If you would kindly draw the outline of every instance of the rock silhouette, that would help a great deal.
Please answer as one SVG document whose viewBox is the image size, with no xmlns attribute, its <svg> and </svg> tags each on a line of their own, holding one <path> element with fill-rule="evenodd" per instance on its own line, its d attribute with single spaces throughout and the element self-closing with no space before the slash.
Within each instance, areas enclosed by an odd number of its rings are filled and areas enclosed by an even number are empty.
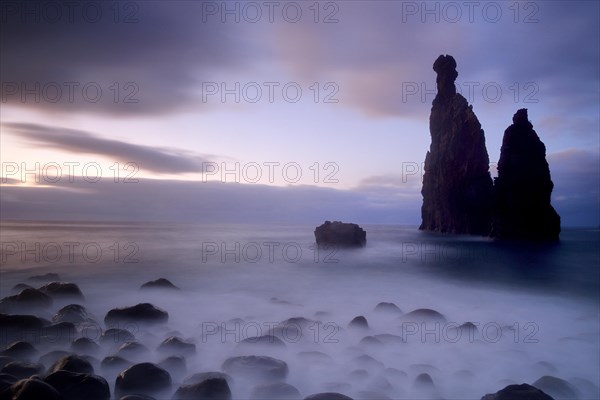
<svg viewBox="0 0 600 400">
<path fill-rule="evenodd" d="M 505 130 L 498 167 L 498 177 L 494 180 L 495 198 L 495 212 L 492 231 L 492 236 L 501 239 L 552 241 L 558 240 L 560 231 L 560 217 L 551 205 L 551 194 L 553 187 L 548 164 L 546 160 L 546 149 L 528 119 L 527 109 L 519 109 L 513 117 L 513 123 Z"/>
<path fill-rule="evenodd" d="M 430 119 L 431 146 L 426 155 L 422 191 L 423 198 L 421 230 L 445 233 L 488 235 L 491 229 L 493 184 L 489 171 L 489 160 L 485 144 L 484 132 L 476 116 L 464 97 L 456 92 L 454 81 L 458 75 L 454 58 L 449 55 L 440 55 L 432 67 L 437 74 L 436 80 L 438 92 L 433 102 Z"/>
<path fill-rule="evenodd" d="M 347 247 L 360 247 L 366 245 L 366 233 L 359 225 L 352 223 L 346 223 L 338 221 L 325 221 L 325 223 L 317 227 L 314 232 L 317 245 L 333 245 Z"/>
</svg>

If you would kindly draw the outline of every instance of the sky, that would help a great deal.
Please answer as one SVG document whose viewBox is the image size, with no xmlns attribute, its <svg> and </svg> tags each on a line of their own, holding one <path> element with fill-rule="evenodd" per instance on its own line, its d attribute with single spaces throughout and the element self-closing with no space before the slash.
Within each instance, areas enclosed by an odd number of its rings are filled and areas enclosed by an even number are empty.
<svg viewBox="0 0 600 400">
<path fill-rule="evenodd" d="M 253 222 L 292 222 L 321 223 L 324 219 L 369 223 L 420 224 L 422 165 L 430 143 L 429 115 L 435 92 L 434 60 L 441 54 L 451 54 L 458 63 L 457 89 L 467 98 L 483 127 L 493 177 L 503 135 L 517 109 L 528 108 L 530 120 L 545 146 L 554 186 L 552 203 L 561 216 L 563 226 L 600 226 L 600 9 L 598 1 L 565 1 L 427 2 L 373 1 L 188 1 L 58 2 L 2 1 L 0 19 L 0 102 L 1 219 Z"/>
</svg>

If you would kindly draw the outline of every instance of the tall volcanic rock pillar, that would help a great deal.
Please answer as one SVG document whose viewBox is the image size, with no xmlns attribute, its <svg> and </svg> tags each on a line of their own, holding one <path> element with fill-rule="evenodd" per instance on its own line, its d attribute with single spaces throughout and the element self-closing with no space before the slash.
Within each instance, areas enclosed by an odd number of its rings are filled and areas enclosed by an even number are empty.
<svg viewBox="0 0 600 400">
<path fill-rule="evenodd" d="M 489 172 L 489 160 L 485 144 L 484 133 L 476 116 L 464 97 L 456 92 L 454 81 L 458 75 L 454 58 L 448 55 L 441 55 L 434 63 L 433 68 L 437 75 L 437 94 L 433 102 L 430 119 L 431 146 L 426 156 L 422 192 L 423 197 L 421 230 L 449 233 L 489 235 L 491 227 L 493 185 Z"/>
<path fill-rule="evenodd" d="M 507 128 L 504 134 L 498 166 L 498 177 L 494 180 L 495 198 L 495 214 L 493 224 L 492 236 L 502 239 L 530 240 L 541 241 L 555 241 L 559 239 L 560 227 L 560 218 L 551 204 L 551 193 L 553 189 L 549 168 L 546 158 L 546 149 L 529 121 L 526 109 L 520 109 L 513 117 L 513 124 Z"/>
</svg>

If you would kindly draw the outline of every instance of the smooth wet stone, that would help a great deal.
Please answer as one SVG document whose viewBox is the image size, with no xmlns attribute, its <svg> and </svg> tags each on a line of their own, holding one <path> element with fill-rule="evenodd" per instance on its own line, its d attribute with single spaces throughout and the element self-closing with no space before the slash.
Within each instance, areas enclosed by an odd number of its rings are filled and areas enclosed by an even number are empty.
<svg viewBox="0 0 600 400">
<path fill-rule="evenodd" d="M 37 354 L 38 354 L 38 350 L 30 343 L 25 341 L 18 341 L 13 343 L 12 343 L 5 349 L 0 353 L 0 355 L 14 358 L 21 359 L 29 360 Z"/>
<path fill-rule="evenodd" d="M 7 389 L 11 386 L 18 381 L 18 378 L 12 375 L 7 374 L 3 373 L 0 373 L 0 399 L 3 392 L 3 391 Z"/>
<path fill-rule="evenodd" d="M 72 323 L 76 325 L 84 323 L 95 323 L 95 317 L 89 313 L 85 307 L 81 305 L 77 304 L 70 304 L 63 307 L 52 317 L 52 321 L 56 323 L 63 322 L 68 322 Z"/>
<path fill-rule="evenodd" d="M 94 374 L 94 369 L 92 365 L 89 361 L 82 357 L 74 354 L 70 354 L 61 358 L 54 363 L 49 369 L 49 374 L 60 370 L 64 370 L 79 373 Z"/>
<path fill-rule="evenodd" d="M 141 303 L 130 307 L 116 308 L 111 310 L 105 315 L 104 322 L 108 325 L 123 323 L 159 324 L 167 323 L 169 316 L 167 312 L 149 303 Z"/>
<path fill-rule="evenodd" d="M 45 309 L 51 307 L 53 303 L 53 301 L 51 297 L 39 290 L 31 288 L 27 288 L 15 295 L 4 297 L 0 302 L 0 311 L 5 312 L 19 311 L 33 309 Z"/>
<path fill-rule="evenodd" d="M 47 376 L 44 380 L 58 391 L 61 395 L 63 400 L 110 400 L 110 391 L 108 383 L 103 377 L 96 375 L 79 373 L 63 370 L 59 370 Z"/>
<path fill-rule="evenodd" d="M 71 347 L 71 351 L 80 354 L 88 354 L 92 355 L 97 354 L 100 350 L 100 346 L 96 342 L 91 339 L 85 337 L 81 337 L 72 342 Z"/>
<path fill-rule="evenodd" d="M 222 368 L 225 372 L 234 376 L 241 376 L 249 379 L 270 380 L 285 380 L 288 374 L 288 366 L 284 361 L 270 357 L 264 356 L 240 356 L 228 358 L 223 364 Z"/>
<path fill-rule="evenodd" d="M 175 336 L 171 336 L 166 339 L 158 346 L 157 351 L 166 354 L 186 356 L 190 356 L 196 353 L 196 345 L 192 343 L 187 342 L 181 338 Z"/>
<path fill-rule="evenodd" d="M 54 281 L 46 284 L 39 288 L 39 290 L 50 296 L 55 299 L 67 299 L 69 298 L 79 300 L 85 300 L 83 293 L 77 285 L 73 283 L 67 282 Z"/>
<path fill-rule="evenodd" d="M 493 394 L 487 394 L 482 397 L 481 400 L 554 400 L 552 397 L 540 390 L 528 384 L 516 384 L 512 385 L 509 385 Z"/>
<path fill-rule="evenodd" d="M 348 327 L 350 329 L 368 329 L 369 327 L 367 320 L 364 316 L 358 316 L 354 318 L 349 322 Z"/>
<path fill-rule="evenodd" d="M 0 373 L 5 374 L 11 375 L 19 379 L 26 379 L 39 374 L 43 373 L 45 369 L 43 365 L 39 363 L 33 363 L 22 361 L 14 361 L 5 365 L 0 371 Z"/>
<path fill-rule="evenodd" d="M 578 399 L 579 395 L 578 390 L 568 382 L 562 379 L 552 376 L 543 376 L 534 382 L 532 385 L 558 400 L 567 399 Z"/>
<path fill-rule="evenodd" d="M 126 342 L 135 341 L 135 337 L 132 333 L 125 329 L 115 328 L 110 328 L 103 332 L 99 342 L 103 345 L 121 346 L 120 345 Z"/>
<path fill-rule="evenodd" d="M 301 399 L 302 397 L 300 393 L 297 388 L 289 384 L 282 382 L 277 382 L 266 384 L 258 385 L 254 387 L 251 394 L 251 398 L 257 400 L 290 400 Z"/>
<path fill-rule="evenodd" d="M 402 321 L 421 322 L 433 322 L 446 323 L 446 318 L 442 314 L 437 311 L 430 309 L 424 308 L 420 308 L 422 309 L 417 309 L 410 312 L 401 317 Z"/>
<path fill-rule="evenodd" d="M 19 381 L 14 384 L 2 394 L 6 395 L 6 399 L 15 400 L 63 400 L 58 391 L 50 385 L 36 377 L 35 378 L 25 379 Z"/>
<path fill-rule="evenodd" d="M 69 355 L 74 353 L 62 350 L 53 350 L 41 356 L 38 361 L 44 365 L 48 368 L 53 364 L 62 358 Z"/>
<path fill-rule="evenodd" d="M 310 395 L 304 398 L 304 400 L 353 400 L 352 398 L 337 392 L 321 392 L 323 393 L 318 393 Z"/>
<path fill-rule="evenodd" d="M 116 355 L 120 357 L 127 358 L 132 358 L 130 359 L 142 357 L 147 355 L 151 352 L 146 346 L 136 341 L 126 342 L 119 347 Z"/>
<path fill-rule="evenodd" d="M 255 346 L 264 346 L 272 348 L 281 348 L 281 349 L 286 347 L 285 343 L 281 339 L 276 336 L 272 335 L 264 335 L 256 337 L 250 337 L 243 340 L 238 344 L 237 348 L 245 348 Z"/>
<path fill-rule="evenodd" d="M 64 345 L 69 344 L 75 339 L 77 330 L 74 324 L 70 322 L 61 322 L 49 325 L 43 328 L 41 340 L 46 343 L 50 343 L 54 345 L 59 344 Z"/>
<path fill-rule="evenodd" d="M 0 355 L 0 369 L 10 362 L 16 361 L 18 360 L 12 357 Z"/>
<path fill-rule="evenodd" d="M 23 290 L 26 289 L 35 289 L 31 286 L 23 283 L 18 283 L 20 284 L 16 284 L 11 290 L 11 291 L 13 294 L 17 294 Z"/>
<path fill-rule="evenodd" d="M 173 396 L 171 400 L 195 400 L 199 399 L 212 400 L 231 400 L 231 391 L 226 380 L 221 378 L 210 378 L 201 382 L 190 385 L 183 385 L 179 387 Z"/>
<path fill-rule="evenodd" d="M 159 279 L 152 281 L 147 282 L 141 285 L 139 289 L 161 289 L 176 290 L 180 290 L 180 288 L 176 286 L 171 282 L 168 280 L 164 278 L 159 278 Z"/>
<path fill-rule="evenodd" d="M 377 312 L 395 314 L 402 314 L 402 310 L 395 304 L 391 302 L 380 302 L 375 306 L 374 311 Z"/>
<path fill-rule="evenodd" d="M 148 362 L 133 365 L 121 372 L 117 377 L 115 383 L 115 396 L 123 396 L 127 394 L 133 394 L 154 395 L 158 397 L 164 396 L 171 388 L 172 383 L 170 375 L 167 371 L 154 364 Z"/>
<path fill-rule="evenodd" d="M 221 372 L 215 372 L 209 371 L 211 372 L 204 372 L 196 373 L 185 378 L 182 383 L 184 385 L 190 385 L 201 382 L 207 379 L 215 378 L 219 378 L 224 379 L 228 382 L 229 385 L 232 385 L 234 379 L 229 375 L 225 373 Z"/>
<path fill-rule="evenodd" d="M 431 388 L 435 386 L 433 380 L 429 374 L 425 373 L 421 373 L 416 377 L 414 382 L 414 386 L 418 387 L 422 387 Z"/>
</svg>

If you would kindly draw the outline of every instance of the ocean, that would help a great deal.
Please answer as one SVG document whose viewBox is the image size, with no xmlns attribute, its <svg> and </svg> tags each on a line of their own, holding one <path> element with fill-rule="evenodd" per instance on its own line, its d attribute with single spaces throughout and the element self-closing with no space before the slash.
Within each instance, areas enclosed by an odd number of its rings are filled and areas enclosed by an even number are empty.
<svg viewBox="0 0 600 400">
<path fill-rule="evenodd" d="M 52 272 L 60 275 L 61 280 L 78 284 L 85 296 L 84 306 L 97 317 L 98 326 L 78 334 L 96 340 L 106 327 L 102 322 L 109 309 L 148 302 L 170 313 L 166 326 L 128 326 L 137 339 L 149 349 L 143 361 L 160 361 L 161 355 L 153 350 L 172 333 L 196 344 L 197 352 L 186 357 L 186 373 L 173 374 L 173 392 L 186 374 L 221 370 L 224 360 L 235 355 L 266 355 L 285 361 L 290 369 L 286 380 L 304 396 L 319 392 L 339 392 L 355 398 L 411 398 L 478 399 L 511 383 L 531 383 L 548 374 L 572 383 L 582 398 L 599 398 L 600 375 L 600 231 L 596 229 L 563 229 L 560 243 L 553 245 L 527 245 L 496 243 L 487 238 L 437 235 L 418 231 L 416 226 L 361 225 L 367 232 L 367 246 L 359 249 L 315 248 L 313 230 L 319 223 L 300 225 L 240 225 L 143 223 L 18 222 L 3 221 L 1 227 L 0 297 L 10 296 L 14 285 L 28 282 L 28 277 Z M 235 376 L 231 388 L 235 399 L 251 398 L 256 381 Z M 182 290 L 174 291 L 140 291 L 142 283 L 164 277 Z M 282 346 L 241 341 L 266 334 L 283 325 Z M 431 309 L 443 314 L 443 321 L 412 319 L 405 314 L 418 309 Z M 38 314 L 49 319 L 65 303 L 57 302 Z M 368 327 L 348 326 L 356 316 L 365 316 Z M 422 385 L 417 377 L 426 372 L 434 385 Z M 112 354 L 113 348 L 94 355 L 97 360 Z M 378 306 L 382 302 L 395 304 L 400 310 Z M 476 327 L 468 331 L 459 327 L 468 321 Z M 115 375 L 105 374 L 113 390 Z"/>
</svg>

